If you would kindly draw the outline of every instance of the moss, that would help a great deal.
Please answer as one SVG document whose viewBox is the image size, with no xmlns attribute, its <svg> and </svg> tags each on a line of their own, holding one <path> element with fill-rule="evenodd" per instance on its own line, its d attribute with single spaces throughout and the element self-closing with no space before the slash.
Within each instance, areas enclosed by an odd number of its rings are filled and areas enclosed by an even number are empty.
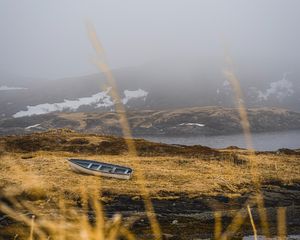
<svg viewBox="0 0 300 240">
<path fill-rule="evenodd" d="M 18 198 L 22 199 L 31 200 L 29 201 L 46 200 L 47 198 L 47 191 L 42 188 L 38 187 L 31 187 L 33 188 L 29 188 L 22 191 Z"/>
</svg>

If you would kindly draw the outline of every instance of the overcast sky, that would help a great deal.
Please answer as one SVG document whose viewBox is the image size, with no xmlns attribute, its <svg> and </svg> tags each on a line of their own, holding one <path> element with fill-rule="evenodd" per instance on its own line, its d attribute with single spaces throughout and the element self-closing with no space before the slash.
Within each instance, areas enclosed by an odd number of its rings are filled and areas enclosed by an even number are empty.
<svg viewBox="0 0 300 240">
<path fill-rule="evenodd" d="M 93 23 L 102 42 L 112 67 L 116 68 L 141 65 L 162 58 L 176 58 L 187 57 L 204 59 L 208 57 L 222 57 L 224 52 L 223 46 L 225 41 L 229 46 L 231 53 L 236 62 L 262 59 L 269 63 L 299 64 L 300 44 L 300 0 L 156 0 L 29 0 L 0 0 L 0 71 L 4 73 L 41 78 L 56 78 L 82 75 L 98 71 L 89 61 L 94 53 L 87 36 L 85 23 L 86 19 Z"/>
</svg>

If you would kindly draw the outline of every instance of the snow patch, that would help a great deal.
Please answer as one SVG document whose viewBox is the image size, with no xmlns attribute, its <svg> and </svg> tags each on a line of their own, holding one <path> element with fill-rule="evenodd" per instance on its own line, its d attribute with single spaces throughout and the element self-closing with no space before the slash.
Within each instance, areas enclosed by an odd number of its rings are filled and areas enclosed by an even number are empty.
<svg viewBox="0 0 300 240">
<path fill-rule="evenodd" d="M 205 125 L 206 124 L 196 123 L 182 123 L 178 125 L 183 126 L 193 126 L 204 127 Z"/>
<path fill-rule="evenodd" d="M 113 106 L 113 103 L 110 96 L 108 94 L 109 90 L 110 91 L 110 87 L 108 90 L 95 94 L 90 97 L 87 97 L 79 98 L 76 100 L 64 100 L 64 102 L 50 104 L 48 103 L 41 104 L 34 106 L 27 106 L 27 110 L 23 111 L 20 111 L 13 115 L 15 118 L 27 116 L 38 115 L 45 114 L 53 112 L 72 111 L 76 111 L 79 107 L 88 105 L 92 105 L 97 104 L 97 107 L 108 107 Z"/>
<path fill-rule="evenodd" d="M 42 124 L 34 124 L 36 125 L 32 125 L 25 128 L 26 130 L 30 130 L 29 129 L 38 127 Z"/>
<path fill-rule="evenodd" d="M 90 97 L 85 97 L 74 100 L 64 100 L 63 102 L 50 104 L 46 103 L 33 106 L 27 106 L 27 110 L 20 111 L 13 115 L 14 118 L 16 118 L 28 116 L 45 114 L 53 112 L 72 111 L 76 111 L 82 106 L 95 106 L 95 108 L 99 108 L 104 107 L 104 108 L 113 107 L 114 103 L 109 95 L 111 88 L 109 88 L 105 91 L 101 92 L 95 94 Z M 146 99 L 148 92 L 141 89 L 135 91 L 125 90 L 124 93 L 125 97 L 122 100 L 123 104 L 127 104 L 130 99 L 137 98 L 142 98 Z"/>
<path fill-rule="evenodd" d="M 10 87 L 5 85 L 1 85 L 3 86 L 0 86 L 0 91 L 4 91 L 15 90 L 27 90 L 27 88 L 19 87 Z"/>
<path fill-rule="evenodd" d="M 272 96 L 276 97 L 279 101 L 281 101 L 285 98 L 293 95 L 294 93 L 293 87 L 293 83 L 288 80 L 287 79 L 287 73 L 285 73 L 282 80 L 281 80 L 274 82 L 271 83 L 269 88 L 265 91 L 264 92 L 260 91 L 258 91 L 258 98 L 265 101 L 269 99 L 268 98 Z"/>
<path fill-rule="evenodd" d="M 125 96 L 122 100 L 123 104 L 127 104 L 130 99 L 137 98 L 143 98 L 144 102 L 145 101 L 148 94 L 149 93 L 141 89 L 137 89 L 139 90 L 132 91 L 128 90 L 124 90 L 124 94 Z"/>
</svg>

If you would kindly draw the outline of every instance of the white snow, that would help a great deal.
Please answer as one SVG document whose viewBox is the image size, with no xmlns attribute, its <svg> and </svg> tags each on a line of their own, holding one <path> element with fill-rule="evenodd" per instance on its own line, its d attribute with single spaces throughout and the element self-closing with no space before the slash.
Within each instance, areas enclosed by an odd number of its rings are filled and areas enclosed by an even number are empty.
<svg viewBox="0 0 300 240">
<path fill-rule="evenodd" d="M 109 88 L 105 91 L 101 92 L 95 94 L 90 97 L 85 97 L 74 100 L 69 100 L 65 99 L 63 102 L 50 104 L 46 103 L 33 106 L 27 106 L 27 110 L 20 111 L 13 115 L 15 118 L 27 116 L 38 115 L 45 114 L 53 112 L 72 111 L 76 111 L 82 106 L 86 106 L 90 105 L 91 106 L 95 105 L 96 108 L 105 107 L 113 107 L 114 103 L 109 95 L 111 88 Z M 137 98 L 144 98 L 144 101 L 148 93 L 141 89 L 139 89 L 135 91 L 124 90 L 124 94 L 125 96 L 122 100 L 123 104 L 126 104 L 130 99 Z"/>
<path fill-rule="evenodd" d="M 0 86 L 0 91 L 4 91 L 15 90 L 27 90 L 27 88 L 19 87 L 10 87 L 5 85 L 1 85 L 3 86 Z"/>
<path fill-rule="evenodd" d="M 32 125 L 25 128 L 27 130 L 32 129 L 30 128 L 35 128 L 41 125 L 42 124 L 34 124 L 36 125 Z"/>
<path fill-rule="evenodd" d="M 281 80 L 274 82 L 271 83 L 269 88 L 265 91 L 264 92 L 260 91 L 258 91 L 258 98 L 261 100 L 268 100 L 268 98 L 272 96 L 276 97 L 279 101 L 281 101 L 285 98 L 293 95 L 294 93 L 293 87 L 293 83 L 288 80 L 287 79 L 287 73 L 285 73 L 282 80 Z"/>
<path fill-rule="evenodd" d="M 127 104 L 130 99 L 137 98 L 143 98 L 144 102 L 145 101 L 148 94 L 149 93 L 141 89 L 137 89 L 139 90 L 132 91 L 128 90 L 124 90 L 124 94 L 125 96 L 122 100 L 123 104 Z"/>
<path fill-rule="evenodd" d="M 108 90 L 95 94 L 90 97 L 87 97 L 79 98 L 76 100 L 64 100 L 64 102 L 50 104 L 48 103 L 41 104 L 34 106 L 27 106 L 27 110 L 17 112 L 17 113 L 12 116 L 16 118 L 27 116 L 38 115 L 45 114 L 53 112 L 61 112 L 66 110 L 71 111 L 76 111 L 79 107 L 87 105 L 92 105 L 97 104 L 97 107 L 109 107 L 113 105 L 111 98 L 108 94 L 109 90 L 110 92 L 110 87 Z"/>
<path fill-rule="evenodd" d="M 206 124 L 196 123 L 182 123 L 178 125 L 183 126 L 185 125 L 186 126 L 193 126 L 204 127 L 205 125 Z"/>
</svg>

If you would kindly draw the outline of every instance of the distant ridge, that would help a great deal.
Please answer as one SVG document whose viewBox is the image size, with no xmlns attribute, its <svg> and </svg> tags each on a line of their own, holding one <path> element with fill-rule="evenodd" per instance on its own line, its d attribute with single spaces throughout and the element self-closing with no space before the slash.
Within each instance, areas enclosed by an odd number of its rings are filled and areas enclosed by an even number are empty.
<svg viewBox="0 0 300 240">
<path fill-rule="evenodd" d="M 157 135 L 164 136 L 186 136 L 209 135 L 220 135 L 233 134 L 242 132 L 239 115 L 237 109 L 212 106 L 202 107 L 184 108 L 169 110 L 129 110 L 127 114 L 133 135 L 136 136 Z M 60 128 L 67 128 L 86 133 L 94 133 L 110 135 L 122 135 L 122 131 L 118 119 L 117 113 L 110 111 L 108 112 L 93 112 L 87 113 L 83 112 L 69 113 L 55 113 L 25 117 L 4 119 L 0 121 L 0 134 L 4 135 L 13 134 L 20 134 L 43 131 Z M 278 108 L 252 108 L 247 111 L 252 132 L 265 132 L 282 131 L 300 129 L 300 113 Z"/>
</svg>

